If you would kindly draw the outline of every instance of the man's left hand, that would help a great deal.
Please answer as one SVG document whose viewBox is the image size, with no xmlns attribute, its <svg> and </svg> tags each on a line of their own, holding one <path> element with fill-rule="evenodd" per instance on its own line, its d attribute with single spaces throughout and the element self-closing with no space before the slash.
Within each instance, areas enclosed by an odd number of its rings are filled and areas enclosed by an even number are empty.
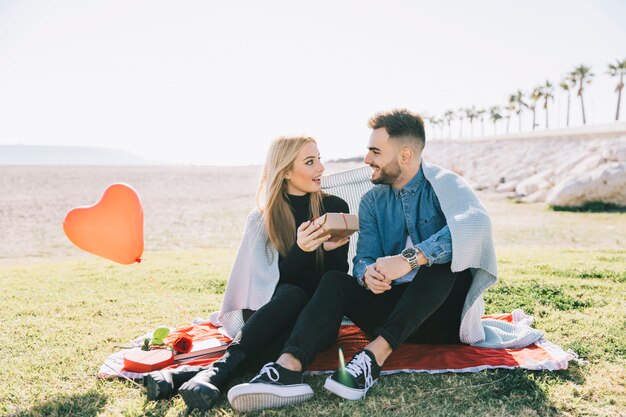
<svg viewBox="0 0 626 417">
<path fill-rule="evenodd" d="M 409 263 L 400 255 L 393 256 L 389 256 L 376 259 L 375 267 L 376 271 L 377 271 L 383 275 L 388 279 L 393 280 L 397 279 L 405 275 L 411 271 L 411 267 Z"/>
</svg>

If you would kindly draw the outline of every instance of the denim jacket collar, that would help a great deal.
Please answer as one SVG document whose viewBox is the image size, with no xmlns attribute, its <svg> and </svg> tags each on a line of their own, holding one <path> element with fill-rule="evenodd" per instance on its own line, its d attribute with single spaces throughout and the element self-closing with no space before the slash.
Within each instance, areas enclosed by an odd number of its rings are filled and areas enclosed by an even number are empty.
<svg viewBox="0 0 626 417">
<path fill-rule="evenodd" d="M 398 190 L 392 187 L 395 196 L 398 197 L 402 194 L 405 193 L 415 194 L 425 180 L 421 164 L 417 173 L 402 189 Z"/>
</svg>

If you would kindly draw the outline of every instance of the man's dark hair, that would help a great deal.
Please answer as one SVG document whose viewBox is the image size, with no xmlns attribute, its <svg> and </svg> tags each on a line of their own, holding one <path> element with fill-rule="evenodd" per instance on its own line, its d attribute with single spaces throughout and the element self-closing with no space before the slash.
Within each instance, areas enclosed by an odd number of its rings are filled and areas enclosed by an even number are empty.
<svg viewBox="0 0 626 417">
<path fill-rule="evenodd" d="M 423 119 L 418 113 L 412 112 L 406 109 L 394 109 L 392 110 L 378 113 L 369 119 L 368 126 L 372 129 L 384 128 L 392 140 L 400 141 L 402 145 L 413 147 L 421 152 L 425 144 L 425 135 Z"/>
</svg>

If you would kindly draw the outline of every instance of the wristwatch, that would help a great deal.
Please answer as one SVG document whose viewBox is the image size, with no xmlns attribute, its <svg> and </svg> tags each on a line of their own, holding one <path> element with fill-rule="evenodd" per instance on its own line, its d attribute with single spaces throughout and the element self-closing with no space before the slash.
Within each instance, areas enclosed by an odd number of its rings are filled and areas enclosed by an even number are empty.
<svg viewBox="0 0 626 417">
<path fill-rule="evenodd" d="M 413 247 L 410 247 L 405 249 L 401 252 L 401 256 L 407 261 L 408 261 L 410 265 L 412 270 L 417 269 L 419 266 L 417 255 L 418 255 L 418 249 L 417 249 Z"/>
</svg>

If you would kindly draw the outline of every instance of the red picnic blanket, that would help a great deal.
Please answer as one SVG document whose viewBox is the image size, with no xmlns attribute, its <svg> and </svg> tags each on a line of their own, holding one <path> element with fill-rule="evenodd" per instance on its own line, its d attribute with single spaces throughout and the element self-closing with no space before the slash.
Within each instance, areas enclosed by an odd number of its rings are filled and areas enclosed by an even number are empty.
<svg viewBox="0 0 626 417">
<path fill-rule="evenodd" d="M 531 370 L 557 370 L 566 369 L 570 361 L 576 358 L 575 354 L 564 351 L 561 347 L 542 338 L 536 343 L 522 349 L 495 349 L 474 347 L 466 345 L 437 345 L 403 344 L 388 358 L 383 367 L 383 374 L 390 374 L 398 372 L 425 372 L 430 373 L 453 372 L 476 372 L 484 369 L 503 368 L 521 368 Z M 313 364 L 309 367 L 308 372 L 312 374 L 321 374 L 330 373 L 338 368 L 338 347 L 342 348 L 346 362 L 358 351 L 362 349 L 371 339 L 355 325 L 342 326 L 335 343 L 327 349 L 318 354 Z M 139 379 L 143 377 L 142 373 L 131 372 L 123 368 L 123 360 L 126 349 L 109 356 L 99 370 L 98 377 L 105 378 L 124 376 L 133 379 Z M 195 342 L 214 337 L 229 343 L 230 339 L 220 333 L 218 328 L 210 324 L 197 324 L 178 328 L 174 331 L 189 333 Z M 168 369 L 183 365 L 207 366 L 221 357 L 221 353 L 195 358 L 169 366 Z M 508 321 L 512 321 L 512 314 L 502 314 L 482 317 Z M 142 338 L 138 338 L 136 349 L 140 348 Z"/>
</svg>

